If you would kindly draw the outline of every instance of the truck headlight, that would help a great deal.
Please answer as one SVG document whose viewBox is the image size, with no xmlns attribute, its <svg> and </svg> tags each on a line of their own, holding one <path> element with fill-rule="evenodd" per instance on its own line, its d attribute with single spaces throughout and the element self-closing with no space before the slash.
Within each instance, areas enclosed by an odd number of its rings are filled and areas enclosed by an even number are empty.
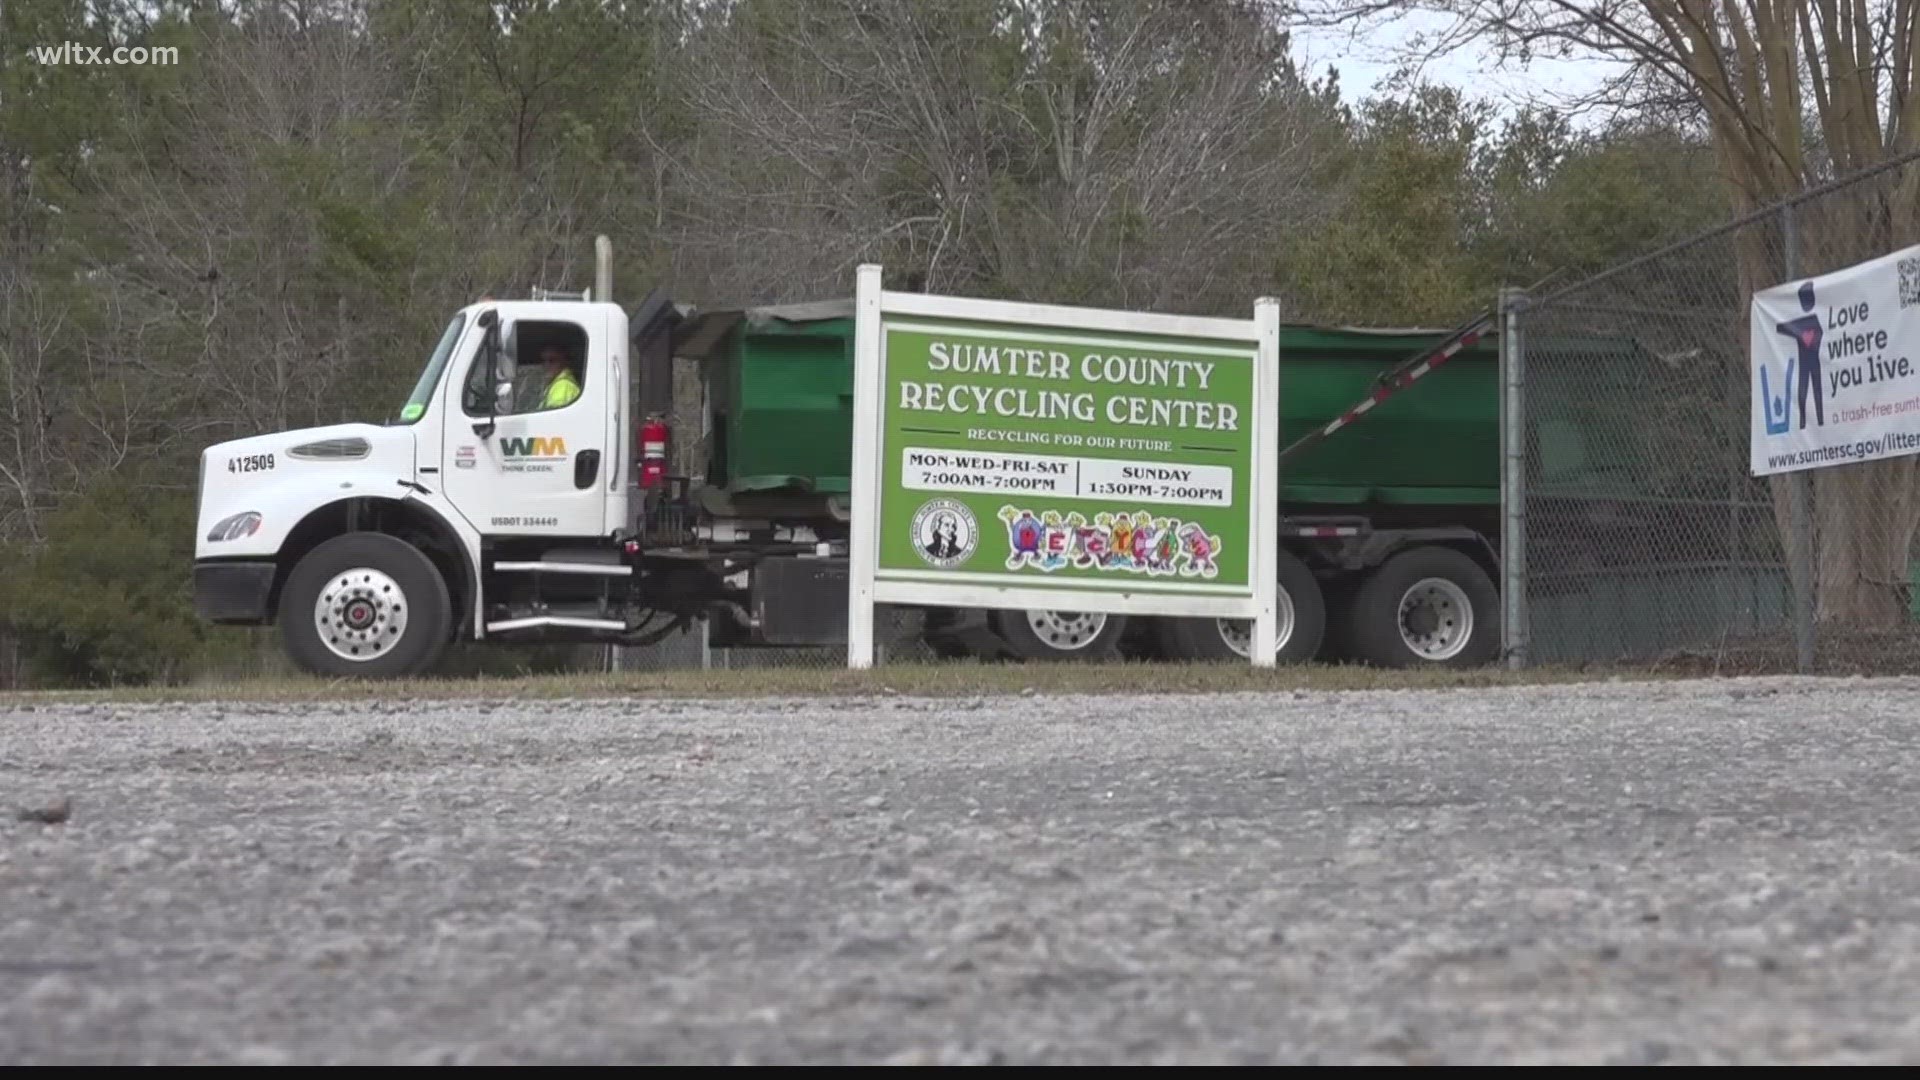
<svg viewBox="0 0 1920 1080">
<path fill-rule="evenodd" d="M 207 535 L 207 541 L 216 542 L 236 540 L 252 535 L 260 527 L 262 518 L 259 512 L 250 511 L 225 517 L 212 528 Z"/>
</svg>

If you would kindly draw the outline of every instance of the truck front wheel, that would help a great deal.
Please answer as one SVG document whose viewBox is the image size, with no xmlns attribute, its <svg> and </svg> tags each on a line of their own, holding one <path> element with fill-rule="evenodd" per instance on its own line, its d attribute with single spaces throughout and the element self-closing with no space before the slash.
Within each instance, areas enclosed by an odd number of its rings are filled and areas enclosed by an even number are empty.
<svg viewBox="0 0 1920 1080">
<path fill-rule="evenodd" d="M 1487 663 L 1497 655 L 1500 630 L 1498 592 L 1486 572 L 1469 556 L 1447 547 L 1423 546 L 1398 553 L 1370 573 L 1355 594 L 1349 614 L 1353 649 L 1359 658 L 1384 667 L 1469 667 Z"/>
<path fill-rule="evenodd" d="M 312 674 L 334 677 L 394 678 L 418 674 L 434 663 L 449 640 L 452 609 L 447 583 L 426 555 L 409 543 L 387 534 L 362 532 L 338 536 L 315 547 L 296 564 L 283 587 L 279 605 L 279 623 L 284 647 L 297 666 Z"/>
</svg>

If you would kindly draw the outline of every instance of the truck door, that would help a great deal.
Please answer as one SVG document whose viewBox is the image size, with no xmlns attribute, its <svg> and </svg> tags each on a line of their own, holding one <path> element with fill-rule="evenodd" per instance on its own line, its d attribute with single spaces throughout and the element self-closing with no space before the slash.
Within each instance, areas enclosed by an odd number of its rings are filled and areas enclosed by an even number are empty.
<svg viewBox="0 0 1920 1080">
<path fill-rule="evenodd" d="M 449 501 L 484 535 L 599 536 L 604 532 L 609 410 L 605 318 L 585 309 L 578 317 L 545 317 L 502 322 L 500 337 L 503 357 L 494 374 L 508 389 L 504 397 L 488 386 L 487 353 L 483 339 L 466 358 L 466 368 L 448 380 L 441 479 Z"/>
</svg>

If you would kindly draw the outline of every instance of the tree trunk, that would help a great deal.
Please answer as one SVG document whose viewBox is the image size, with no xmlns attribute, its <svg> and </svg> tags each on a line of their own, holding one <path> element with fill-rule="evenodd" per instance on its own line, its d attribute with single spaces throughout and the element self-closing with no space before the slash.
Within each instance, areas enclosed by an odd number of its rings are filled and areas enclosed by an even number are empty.
<svg viewBox="0 0 1920 1080">
<path fill-rule="evenodd" d="M 1818 470 L 1814 477 L 1817 568 L 1817 616 L 1819 621 L 1866 629 L 1894 628 L 1910 619 L 1910 556 L 1915 528 L 1915 458 L 1903 457 Z"/>
<path fill-rule="evenodd" d="M 1910 560 L 1916 529 L 1920 527 L 1920 472 L 1911 456 L 1822 468 L 1813 473 L 1817 603 L 1818 621 L 1866 629 L 1887 629 L 1910 621 Z M 1913 242 L 1918 234 L 1912 198 L 1920 165 L 1911 165 L 1811 200 L 1794 210 L 1799 240 L 1795 279 L 1809 278 L 1886 255 Z M 1842 164 L 1855 169 L 1873 164 L 1876 155 Z"/>
</svg>

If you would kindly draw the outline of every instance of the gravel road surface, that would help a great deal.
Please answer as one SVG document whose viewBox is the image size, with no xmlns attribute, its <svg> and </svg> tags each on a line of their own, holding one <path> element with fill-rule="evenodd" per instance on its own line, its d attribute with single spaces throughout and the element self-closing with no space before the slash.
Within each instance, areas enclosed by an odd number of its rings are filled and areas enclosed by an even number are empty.
<svg viewBox="0 0 1920 1080">
<path fill-rule="evenodd" d="M 1442 692 L 956 700 L 431 702 L 0 707 L 0 1063 L 34 1063 L 1902 1063 L 1920 1060 L 1920 683 L 1745 680 Z"/>
</svg>

